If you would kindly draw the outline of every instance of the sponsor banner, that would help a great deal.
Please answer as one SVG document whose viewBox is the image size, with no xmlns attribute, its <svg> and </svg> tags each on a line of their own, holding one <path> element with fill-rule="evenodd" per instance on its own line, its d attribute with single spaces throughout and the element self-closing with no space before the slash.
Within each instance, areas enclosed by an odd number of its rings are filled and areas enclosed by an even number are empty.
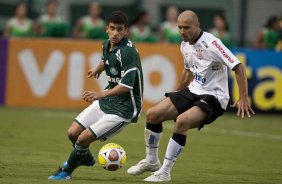
<svg viewBox="0 0 282 184">
<path fill-rule="evenodd" d="M 3 39 L 0 39 L 0 105 L 4 104 L 5 98 L 6 79 L 6 70 L 7 54 L 7 47 L 8 43 L 7 40 Z"/>
<path fill-rule="evenodd" d="M 97 65 L 100 61 L 102 54 L 101 42 L 70 40 L 34 39 L 11 39 L 9 45 L 5 104 L 11 106 L 61 108 L 81 108 L 89 105 L 81 99 L 81 95 L 86 90 L 101 91 L 107 86 L 107 80 L 104 72 L 98 80 L 92 78 L 88 80 L 87 75 L 88 69 Z M 249 84 L 249 99 L 256 112 L 282 112 L 282 52 L 250 50 L 246 49 L 239 49 L 232 51 L 246 67 L 246 72 Z M 183 62 L 178 45 L 137 43 L 136 46 L 140 53 L 142 62 L 144 77 L 144 98 L 143 109 L 145 112 L 148 108 L 162 100 L 165 92 L 174 90 L 178 82 L 178 80 L 183 68 Z M 234 72 L 229 72 L 229 82 L 231 101 L 234 101 L 239 98 L 239 92 L 235 78 Z M 1 77 L 1 91 L 3 84 Z M 3 74 L 1 65 L 1 74 Z"/>
<path fill-rule="evenodd" d="M 233 51 L 242 63 L 245 63 L 246 70 L 246 74 L 248 79 L 249 87 L 249 99 L 251 103 L 253 108 L 258 112 L 282 112 L 282 52 L 278 52 L 267 50 L 238 49 Z M 235 81 L 234 73 L 230 75 L 231 83 L 230 88 L 231 98 L 233 101 L 239 98 L 239 93 L 237 85 Z"/>
<path fill-rule="evenodd" d="M 79 108 L 89 105 L 81 99 L 82 93 L 86 90 L 102 91 L 107 85 L 106 77 L 104 73 L 101 75 L 99 80 L 87 78 L 87 72 L 90 67 L 96 66 L 100 61 L 102 54 L 101 42 L 86 41 L 68 40 L 36 39 L 11 39 L 9 46 L 9 54 L 7 84 L 7 94 L 6 105 L 11 106 L 62 108 Z M 164 92 L 174 90 L 177 84 L 179 74 L 181 73 L 183 64 L 178 46 L 156 44 L 138 44 L 137 48 L 140 52 L 143 67 L 144 77 L 144 109 L 146 109 L 164 98 Z"/>
</svg>

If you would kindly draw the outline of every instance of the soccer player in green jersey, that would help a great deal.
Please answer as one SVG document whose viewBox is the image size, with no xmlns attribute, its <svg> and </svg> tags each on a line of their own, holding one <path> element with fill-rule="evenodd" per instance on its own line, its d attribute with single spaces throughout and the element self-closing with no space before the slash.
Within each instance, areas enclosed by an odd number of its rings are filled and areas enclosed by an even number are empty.
<svg viewBox="0 0 282 184">
<path fill-rule="evenodd" d="M 103 141 L 119 132 L 127 125 L 131 122 L 136 122 L 141 111 L 143 90 L 143 77 L 141 64 L 139 55 L 136 49 L 130 40 L 126 37 L 128 30 L 128 20 L 126 15 L 120 11 L 114 11 L 110 16 L 107 22 L 106 32 L 110 38 L 103 45 L 103 55 L 102 60 L 98 66 L 89 70 L 88 77 L 94 77 L 98 79 L 101 74 L 104 70 L 108 78 L 108 85 L 105 90 L 101 92 L 89 91 L 84 92 L 83 99 L 91 104 L 75 118 L 75 120 L 68 130 L 68 137 L 72 142 L 74 147 L 67 160 L 60 169 L 48 178 L 50 179 L 56 180 L 63 179 L 71 179 L 71 174 L 77 167 L 82 165 L 87 166 L 93 166 L 95 162 L 93 157 L 89 149 L 89 145 L 93 142 L 97 140 Z"/>
</svg>

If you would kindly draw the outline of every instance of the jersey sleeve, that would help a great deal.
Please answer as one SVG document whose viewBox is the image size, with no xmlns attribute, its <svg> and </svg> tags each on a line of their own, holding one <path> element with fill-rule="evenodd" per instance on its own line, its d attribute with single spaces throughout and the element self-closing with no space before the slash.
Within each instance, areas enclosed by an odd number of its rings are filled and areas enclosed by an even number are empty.
<svg viewBox="0 0 282 184">
<path fill-rule="evenodd" d="M 121 59 L 122 63 L 121 70 L 122 68 L 121 75 L 121 79 L 119 83 L 119 84 L 131 89 L 133 88 L 136 78 L 136 76 L 139 70 L 138 62 L 140 62 L 139 54 L 138 53 L 133 46 L 132 48 L 123 49 L 121 52 Z"/>
<path fill-rule="evenodd" d="M 216 61 L 222 62 L 224 64 L 229 68 L 232 69 L 237 65 L 240 63 L 240 62 L 236 56 L 218 39 L 214 39 L 211 43 L 211 47 L 210 54 L 212 58 Z"/>
</svg>

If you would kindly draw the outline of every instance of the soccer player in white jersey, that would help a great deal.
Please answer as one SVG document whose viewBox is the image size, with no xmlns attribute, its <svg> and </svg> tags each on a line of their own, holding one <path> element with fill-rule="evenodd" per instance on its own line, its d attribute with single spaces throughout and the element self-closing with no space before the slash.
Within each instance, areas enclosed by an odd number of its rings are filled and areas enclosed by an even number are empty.
<svg viewBox="0 0 282 184">
<path fill-rule="evenodd" d="M 146 158 L 142 160 L 136 165 L 129 168 L 127 172 L 132 175 L 137 175 L 147 171 L 155 172 L 151 176 L 147 177 L 144 181 L 153 182 L 171 181 L 170 173 L 174 163 L 185 146 L 187 131 L 194 128 L 202 129 L 205 125 L 213 122 L 218 117 L 222 115 L 226 108 L 229 100 L 227 68 L 234 70 L 239 88 L 240 98 L 231 106 L 238 108 L 237 115 L 243 118 L 246 114 L 249 118 L 254 113 L 249 104 L 247 98 L 248 86 L 244 67 L 236 57 L 223 45 L 221 41 L 211 34 L 205 32 L 200 29 L 197 15 L 194 12 L 186 10 L 179 15 L 177 22 L 180 34 L 183 40 L 181 44 L 181 51 L 184 61 L 184 67 L 177 90 L 177 91 L 165 94 L 166 98 L 158 104 L 147 111 L 146 118 L 145 138 L 146 150 Z M 158 151 L 159 143 L 162 133 L 162 122 L 168 120 L 175 120 L 174 132 L 168 143 L 162 166 L 158 157 Z"/>
</svg>

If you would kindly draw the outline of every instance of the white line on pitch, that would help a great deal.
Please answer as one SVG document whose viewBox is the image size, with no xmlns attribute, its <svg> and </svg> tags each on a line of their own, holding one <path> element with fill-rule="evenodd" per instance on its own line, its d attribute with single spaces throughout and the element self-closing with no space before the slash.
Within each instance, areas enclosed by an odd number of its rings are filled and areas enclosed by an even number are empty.
<svg viewBox="0 0 282 184">
<path fill-rule="evenodd" d="M 262 133 L 254 132 L 248 132 L 236 130 L 230 130 L 218 128 L 211 128 L 205 127 L 204 131 L 211 132 L 215 132 L 223 134 L 227 134 L 239 136 L 251 137 L 255 138 L 259 138 L 270 139 L 277 140 L 281 141 L 282 140 L 282 136 L 273 134 Z"/>
</svg>

